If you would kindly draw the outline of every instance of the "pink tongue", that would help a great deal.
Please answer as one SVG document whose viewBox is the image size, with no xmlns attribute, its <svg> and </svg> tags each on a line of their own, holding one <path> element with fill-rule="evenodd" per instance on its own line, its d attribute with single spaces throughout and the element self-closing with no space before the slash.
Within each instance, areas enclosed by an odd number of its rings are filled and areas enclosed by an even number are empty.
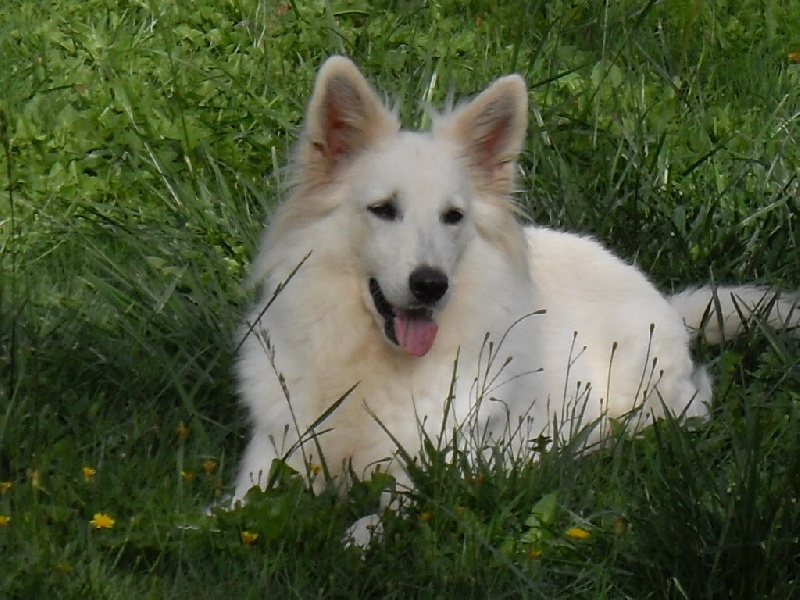
<svg viewBox="0 0 800 600">
<path fill-rule="evenodd" d="M 422 357 L 429 351 L 433 344 L 438 330 L 438 324 L 431 318 L 409 313 L 401 310 L 397 310 L 393 322 L 396 337 L 401 348 L 413 356 Z"/>
</svg>

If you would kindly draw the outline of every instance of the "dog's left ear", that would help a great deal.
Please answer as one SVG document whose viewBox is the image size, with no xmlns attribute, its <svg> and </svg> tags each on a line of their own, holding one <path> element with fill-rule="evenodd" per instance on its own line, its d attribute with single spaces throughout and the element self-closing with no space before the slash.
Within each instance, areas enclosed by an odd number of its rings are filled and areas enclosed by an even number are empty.
<svg viewBox="0 0 800 600">
<path fill-rule="evenodd" d="M 452 113 L 437 120 L 434 127 L 435 135 L 451 139 L 460 147 L 471 173 L 475 173 L 478 186 L 490 193 L 505 196 L 511 193 L 514 179 L 515 160 L 522 148 L 527 128 L 527 90 L 523 79 L 518 75 L 510 75 L 500 79 L 468 103 L 455 109 Z"/>
</svg>

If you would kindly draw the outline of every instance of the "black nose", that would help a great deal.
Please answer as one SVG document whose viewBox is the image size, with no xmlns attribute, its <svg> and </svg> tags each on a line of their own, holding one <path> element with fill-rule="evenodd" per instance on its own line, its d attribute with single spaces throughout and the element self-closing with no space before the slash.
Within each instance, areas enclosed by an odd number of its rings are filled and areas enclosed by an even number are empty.
<svg viewBox="0 0 800 600">
<path fill-rule="evenodd" d="M 441 271 L 435 268 L 427 266 L 422 266 L 415 269 L 411 274 L 409 280 L 410 289 L 415 298 L 423 304 L 432 304 L 439 300 L 446 293 L 449 284 L 447 276 Z"/>
</svg>

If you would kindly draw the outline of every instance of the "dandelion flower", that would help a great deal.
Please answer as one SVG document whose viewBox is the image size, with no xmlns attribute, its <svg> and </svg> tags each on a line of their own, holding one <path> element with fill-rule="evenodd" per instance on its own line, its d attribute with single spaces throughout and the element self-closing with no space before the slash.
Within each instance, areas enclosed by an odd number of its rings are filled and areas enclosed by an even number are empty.
<svg viewBox="0 0 800 600">
<path fill-rule="evenodd" d="M 530 546 L 526 548 L 526 554 L 527 558 L 532 559 L 537 559 L 542 556 L 542 552 L 540 549 Z"/>
<path fill-rule="evenodd" d="M 176 428 L 176 433 L 178 437 L 182 440 L 187 438 L 189 434 L 189 428 L 185 425 L 183 421 L 181 421 Z"/>
<path fill-rule="evenodd" d="M 93 519 L 89 522 L 97 529 L 109 529 L 114 526 L 115 520 L 108 515 L 103 513 L 95 513 Z"/>
<path fill-rule="evenodd" d="M 61 562 L 56 565 L 56 568 L 59 572 L 63 574 L 67 574 L 71 572 L 72 568 L 69 564 L 64 562 Z"/>
<path fill-rule="evenodd" d="M 202 462 L 202 467 L 205 473 L 209 475 L 213 473 L 216 470 L 217 464 L 214 460 L 209 459 Z"/>
<path fill-rule="evenodd" d="M 311 464 L 310 465 L 310 469 L 312 473 L 312 474 L 317 475 L 322 472 L 322 465 L 314 463 L 313 463 Z"/>
<path fill-rule="evenodd" d="M 241 538 L 242 542 L 246 545 L 250 545 L 254 543 L 258 538 L 258 534 L 248 531 L 241 531 Z"/>
<path fill-rule="evenodd" d="M 190 471 L 186 471 L 182 470 L 181 475 L 182 479 L 186 482 L 191 482 L 194 478 L 194 472 Z"/>
<path fill-rule="evenodd" d="M 574 540 L 583 540 L 587 539 L 592 536 L 588 531 L 582 528 L 578 527 L 572 527 L 566 531 L 566 535 L 570 538 Z"/>
<path fill-rule="evenodd" d="M 625 532 L 628 528 L 628 524 L 624 517 L 618 517 L 614 522 L 614 533 L 619 535 Z"/>
<path fill-rule="evenodd" d="M 800 63 L 800 51 L 792 51 L 787 54 L 788 61 L 792 63 Z"/>
<path fill-rule="evenodd" d="M 3 495 L 9 491 L 13 486 L 13 482 L 9 481 L 4 481 L 0 482 L 0 495 Z"/>
<path fill-rule="evenodd" d="M 10 524 L 11 518 L 10 516 L 0 514 L 0 527 L 6 527 Z"/>
<path fill-rule="evenodd" d="M 427 523 L 432 519 L 433 513 L 430 511 L 426 511 L 420 514 L 420 519 L 422 523 Z"/>
<path fill-rule="evenodd" d="M 84 481 L 89 482 L 95 476 L 97 472 L 94 468 L 87 466 L 83 466 L 82 471 Z"/>
</svg>

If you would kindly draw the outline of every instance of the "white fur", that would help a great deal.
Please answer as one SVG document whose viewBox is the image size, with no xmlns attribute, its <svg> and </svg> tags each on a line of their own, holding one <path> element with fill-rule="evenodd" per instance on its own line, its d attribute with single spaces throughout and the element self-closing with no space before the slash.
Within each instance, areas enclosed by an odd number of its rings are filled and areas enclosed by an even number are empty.
<svg viewBox="0 0 800 600">
<path fill-rule="evenodd" d="M 666 408 L 680 415 L 705 415 L 712 394 L 706 370 L 693 364 L 689 352 L 690 332 L 702 327 L 710 340 L 734 334 L 767 292 L 751 287 L 718 289 L 700 288 L 667 299 L 635 268 L 612 255 L 593 239 L 543 228 L 518 226 L 508 194 L 512 191 L 515 159 L 522 146 L 526 128 L 527 94 L 521 77 L 504 77 L 472 101 L 436 118 L 432 132 L 402 132 L 394 114 L 385 109 L 352 63 L 337 56 L 326 62 L 319 74 L 294 162 L 294 185 L 291 194 L 272 219 L 254 267 L 253 280 L 264 289 L 245 322 L 238 366 L 240 393 L 252 419 L 252 437 L 239 468 L 234 495 L 240 499 L 253 484 L 264 485 L 273 459 L 282 458 L 308 428 L 348 390 L 353 392 L 305 440 L 286 460 L 304 474 L 308 464 L 320 464 L 317 442 L 333 476 L 344 475 L 347 460 L 360 476 L 380 462 L 403 482 L 408 482 L 396 460 L 397 446 L 379 423 L 412 455 L 420 446 L 419 422 L 432 437 L 461 423 L 484 440 L 511 440 L 513 450 L 524 451 L 526 441 L 550 430 L 554 414 L 562 423 L 560 436 L 598 420 L 592 440 L 602 434 L 606 418 L 620 418 L 632 411 L 631 428 Z M 408 284 L 411 271 L 422 265 L 435 267 L 448 276 L 449 288 L 432 309 L 439 330 L 432 348 L 422 358 L 406 354 L 386 337 L 367 284 L 374 277 L 391 304 L 403 308 L 414 303 Z M 771 326 L 798 324 L 789 300 L 776 303 L 766 318 Z M 389 200 L 401 216 L 393 220 L 377 218 L 369 208 Z M 461 211 L 463 219 L 455 224 L 444 223 L 442 215 L 449 210 Z M 719 306 L 723 320 L 712 314 Z"/>
</svg>

